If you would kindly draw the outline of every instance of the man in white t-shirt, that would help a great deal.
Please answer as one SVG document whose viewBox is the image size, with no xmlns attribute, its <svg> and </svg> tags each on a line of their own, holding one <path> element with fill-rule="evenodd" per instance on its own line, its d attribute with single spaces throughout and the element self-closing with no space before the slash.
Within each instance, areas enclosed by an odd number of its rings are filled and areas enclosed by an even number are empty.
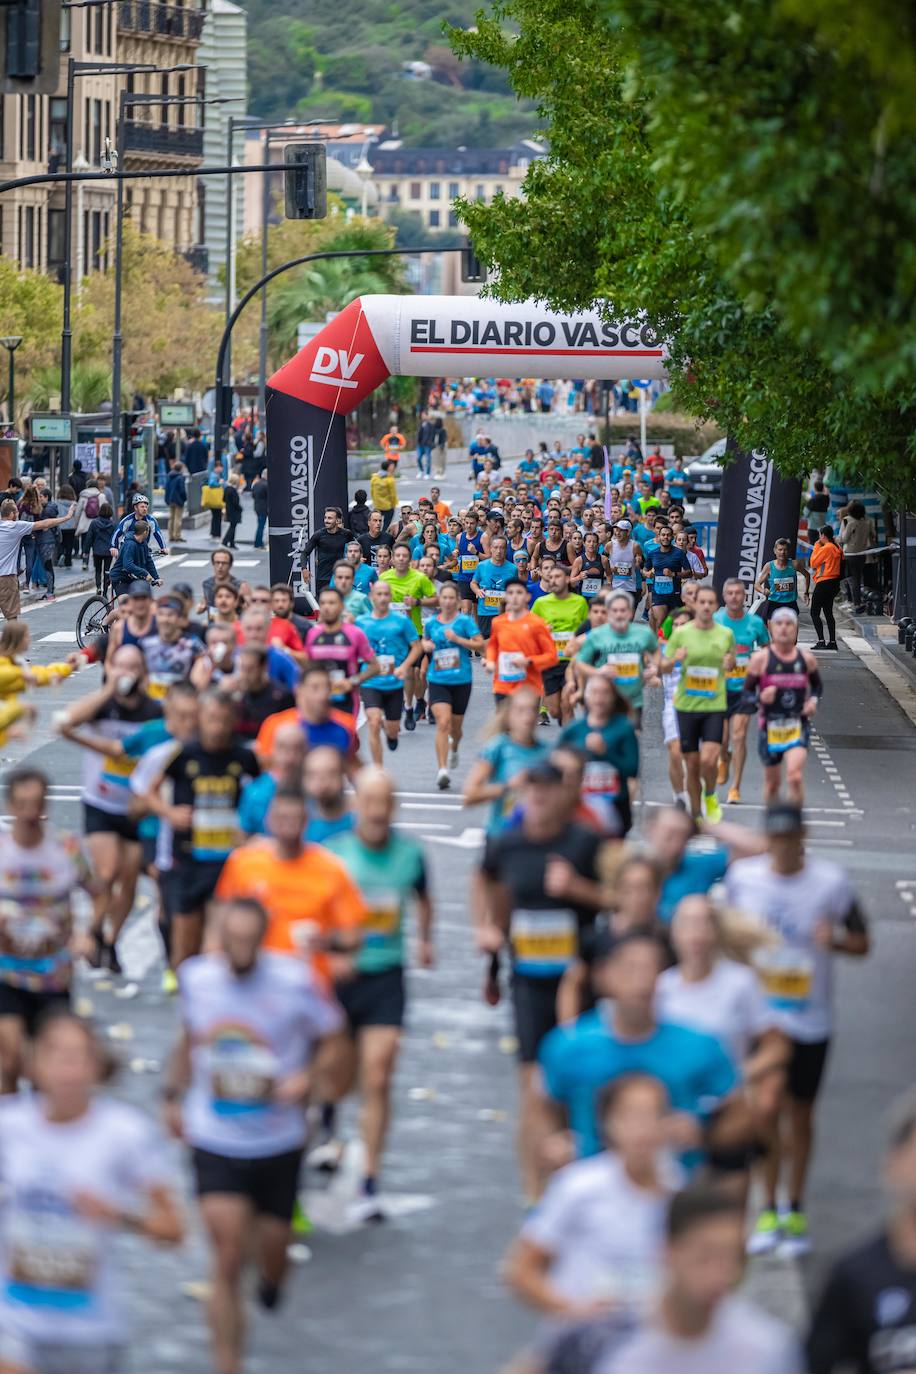
<svg viewBox="0 0 916 1374">
<path fill-rule="evenodd" d="M 8 620 L 18 618 L 21 607 L 19 591 L 18 570 L 19 552 L 22 541 L 31 535 L 63 524 L 73 516 L 76 506 L 72 503 L 66 513 L 57 517 L 32 522 L 19 519 L 19 509 L 14 500 L 8 499 L 0 502 L 0 613 Z"/>
<path fill-rule="evenodd" d="M 164 1096 L 171 1130 L 190 1145 L 202 1219 L 208 1232 L 213 1256 L 213 1294 L 210 1317 L 215 1367 L 224 1374 L 241 1370 L 243 1329 L 237 1315 L 241 1301 L 240 1282 L 253 1234 L 258 1237 L 259 1301 L 267 1311 L 277 1307 L 286 1266 L 301 1160 L 306 1141 L 306 1104 L 314 1074 L 325 1074 L 326 1085 L 336 1077 L 336 1066 L 345 1054 L 342 1010 L 319 989 L 307 960 L 260 951 L 269 917 L 258 901 L 242 898 L 212 908 L 214 952 L 186 959 L 178 971 L 183 1031 L 171 1061 Z"/>
<path fill-rule="evenodd" d="M 742 1278 L 744 1258 L 744 1207 L 737 1199 L 710 1187 L 688 1189 L 674 1196 L 668 1211 L 665 1286 L 649 1316 L 632 1335 L 610 1335 L 606 1354 L 594 1366 L 595 1374 L 799 1374 L 803 1369 L 799 1347 L 788 1328 L 733 1292 Z"/>
</svg>

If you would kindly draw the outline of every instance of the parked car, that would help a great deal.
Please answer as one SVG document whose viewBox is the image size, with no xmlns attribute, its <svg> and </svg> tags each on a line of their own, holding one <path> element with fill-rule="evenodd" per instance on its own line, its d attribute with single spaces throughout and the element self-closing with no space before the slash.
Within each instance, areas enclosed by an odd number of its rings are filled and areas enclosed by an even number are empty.
<svg viewBox="0 0 916 1374">
<path fill-rule="evenodd" d="M 726 439 L 722 438 L 711 445 L 700 456 L 688 459 L 684 466 L 688 481 L 687 500 L 696 500 L 698 496 L 720 496 L 723 471 L 721 464 L 726 448 Z"/>
</svg>

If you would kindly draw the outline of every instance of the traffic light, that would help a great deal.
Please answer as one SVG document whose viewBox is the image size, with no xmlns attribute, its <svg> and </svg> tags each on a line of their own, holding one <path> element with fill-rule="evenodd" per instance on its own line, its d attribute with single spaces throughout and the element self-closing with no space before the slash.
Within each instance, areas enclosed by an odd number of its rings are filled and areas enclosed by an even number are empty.
<svg viewBox="0 0 916 1374">
<path fill-rule="evenodd" d="M 125 412 L 122 416 L 122 444 L 123 454 L 125 458 L 133 452 L 144 447 L 144 435 L 142 426 L 138 423 L 140 412 Z"/>
<path fill-rule="evenodd" d="M 61 25 L 62 0 L 0 0 L 0 92 L 20 94 L 53 94 L 57 89 L 60 79 Z"/>
<path fill-rule="evenodd" d="M 324 144 L 287 144 L 284 149 L 285 218 L 290 219 L 324 219 L 327 215 L 326 148 Z"/>
<path fill-rule="evenodd" d="M 461 278 L 464 283 L 481 283 L 486 281 L 486 269 L 477 256 L 473 243 L 469 239 L 461 254 Z"/>
</svg>

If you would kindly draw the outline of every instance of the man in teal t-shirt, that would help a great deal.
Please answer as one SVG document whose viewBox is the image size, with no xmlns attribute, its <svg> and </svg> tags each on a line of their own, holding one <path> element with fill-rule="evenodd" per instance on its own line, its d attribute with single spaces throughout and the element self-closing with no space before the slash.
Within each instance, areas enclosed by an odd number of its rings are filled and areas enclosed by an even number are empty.
<svg viewBox="0 0 916 1374">
<path fill-rule="evenodd" d="M 735 666 L 726 673 L 726 691 L 727 711 L 717 781 L 720 786 L 728 781 L 731 764 L 733 766 L 732 783 L 726 799 L 730 803 L 740 802 L 740 790 L 746 758 L 746 738 L 749 720 L 755 709 L 744 703 L 743 692 L 748 663 L 754 650 L 769 643 L 768 630 L 762 618 L 746 610 L 746 592 L 744 583 L 735 577 L 725 582 L 723 589 L 724 605 L 715 612 L 714 620 L 732 633 L 735 640 Z"/>
<path fill-rule="evenodd" d="M 612 672 L 617 689 L 624 695 L 636 713 L 639 725 L 643 701 L 644 671 L 658 668 L 659 648 L 657 638 L 648 625 L 633 623 L 633 599 L 628 592 L 612 593 L 607 602 L 608 618 L 606 624 L 589 632 L 575 659 L 577 673 L 585 679 L 606 667 Z"/>
<path fill-rule="evenodd" d="M 364 769 L 356 780 L 355 829 L 331 838 L 326 847 L 340 858 L 359 887 L 368 908 L 363 943 L 356 957 L 356 976 L 338 983 L 335 990 L 356 1040 L 363 1099 L 361 1125 L 365 1155 L 365 1172 L 360 1199 L 355 1210 L 361 1220 L 381 1219 L 384 1215 L 378 1196 L 377 1183 L 389 1115 L 390 1088 L 397 1061 L 405 1009 L 406 918 L 411 901 L 416 901 L 419 927 L 418 962 L 427 969 L 435 962 L 431 937 L 433 913 L 423 852 L 414 840 L 393 830 L 395 799 L 393 781 L 379 769 Z"/>
</svg>

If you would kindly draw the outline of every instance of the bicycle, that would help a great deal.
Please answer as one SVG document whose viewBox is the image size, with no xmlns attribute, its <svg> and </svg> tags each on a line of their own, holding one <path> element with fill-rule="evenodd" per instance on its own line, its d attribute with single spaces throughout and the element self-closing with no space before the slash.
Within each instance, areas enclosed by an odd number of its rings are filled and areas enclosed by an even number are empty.
<svg viewBox="0 0 916 1374">
<path fill-rule="evenodd" d="M 78 649 L 83 650 L 91 639 L 107 632 L 109 619 L 117 603 L 117 599 L 112 593 L 107 596 L 97 593 L 85 601 L 78 611 L 75 630 Z"/>
</svg>

